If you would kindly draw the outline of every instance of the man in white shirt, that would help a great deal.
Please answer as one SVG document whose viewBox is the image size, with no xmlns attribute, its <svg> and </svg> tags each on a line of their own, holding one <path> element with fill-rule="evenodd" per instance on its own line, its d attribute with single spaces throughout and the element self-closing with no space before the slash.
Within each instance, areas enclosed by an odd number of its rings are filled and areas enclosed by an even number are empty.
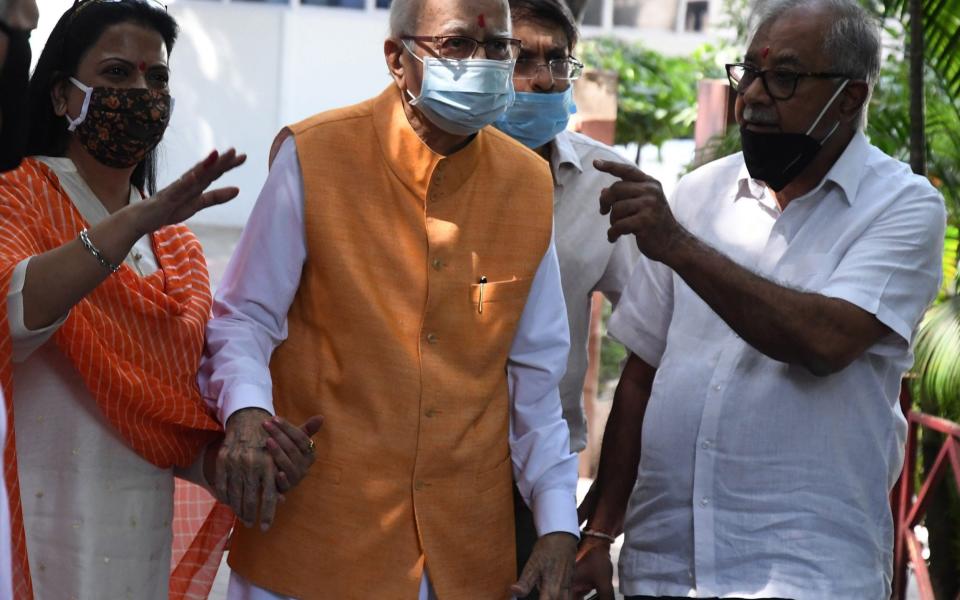
<svg viewBox="0 0 960 600">
<path fill-rule="evenodd" d="M 601 195 L 601 209 L 611 217 L 610 240 L 632 233 L 643 254 L 609 329 L 632 352 L 620 383 L 604 440 L 597 501 L 587 528 L 608 535 L 627 534 L 620 561 L 621 589 L 628 597 L 823 598 L 886 598 L 891 591 L 893 525 L 887 496 L 901 468 L 906 427 L 897 399 L 901 376 L 911 365 L 910 345 L 914 329 L 938 287 L 945 214 L 941 196 L 926 180 L 869 144 L 860 128 L 880 62 L 879 30 L 867 13 L 853 0 L 777 0 L 765 6 L 743 64 L 727 65 L 745 152 L 713 162 L 682 179 L 668 205 L 658 183 L 636 170 L 600 165 L 624 178 Z M 604 598 L 612 598 L 608 543 L 588 536 L 580 550 L 577 590 L 596 587 Z"/>
<path fill-rule="evenodd" d="M 38 8 L 35 0 L 0 0 L 0 172 L 11 170 L 18 166 L 25 152 L 26 138 L 26 96 L 31 56 L 29 41 L 30 32 L 36 27 L 38 19 Z M 11 534 L 8 496 L 5 478 L 0 480 L 0 598 L 12 598 L 11 557 Z M 6 403 L 0 397 L 0 440 L 7 441 L 7 416 Z"/>
<path fill-rule="evenodd" d="M 615 307 L 639 254 L 636 245 L 625 237 L 612 244 L 606 242 L 607 219 L 596 210 L 596 200 L 601 190 L 617 181 L 615 177 L 593 168 L 593 160 L 622 161 L 611 148 L 586 136 L 566 129 L 570 115 L 576 112 L 573 100 L 573 82 L 580 77 L 583 66 L 572 54 L 579 36 L 575 18 L 562 0 L 510 0 L 514 36 L 523 43 L 513 77 L 517 97 L 512 107 L 494 125 L 535 151 L 549 162 L 554 180 L 554 216 L 555 240 L 570 331 L 571 351 L 560 387 L 563 415 L 570 430 L 570 451 L 580 453 L 587 445 L 587 425 L 583 407 L 582 394 L 588 361 L 587 349 L 593 292 L 602 292 Z M 515 500 L 517 512 L 518 564 L 521 569 L 537 538 L 530 510 L 518 495 Z"/>
</svg>

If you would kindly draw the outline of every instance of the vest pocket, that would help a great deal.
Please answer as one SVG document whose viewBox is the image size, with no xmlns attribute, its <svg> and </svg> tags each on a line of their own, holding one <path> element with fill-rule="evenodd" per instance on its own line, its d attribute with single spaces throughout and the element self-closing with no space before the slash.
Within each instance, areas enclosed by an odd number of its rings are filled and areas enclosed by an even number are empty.
<svg viewBox="0 0 960 600">
<path fill-rule="evenodd" d="M 516 301 L 525 301 L 532 283 L 530 278 L 515 278 L 511 280 L 489 282 L 484 284 L 476 283 L 470 286 L 470 302 L 482 315 L 481 306 L 485 309 L 488 304 Z"/>
<path fill-rule="evenodd" d="M 512 471 L 511 458 L 508 452 L 507 456 L 493 467 L 485 470 L 479 471 L 476 476 L 476 491 L 481 492 L 490 489 L 504 482 L 512 482 Z"/>
</svg>

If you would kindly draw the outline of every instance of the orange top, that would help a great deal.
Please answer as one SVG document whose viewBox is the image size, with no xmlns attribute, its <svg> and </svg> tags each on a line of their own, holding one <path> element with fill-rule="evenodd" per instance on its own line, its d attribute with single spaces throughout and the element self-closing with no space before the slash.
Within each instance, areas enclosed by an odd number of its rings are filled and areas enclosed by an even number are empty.
<svg viewBox="0 0 960 600">
<path fill-rule="evenodd" d="M 307 258 L 288 318 L 289 337 L 275 352 L 271 364 L 276 412 L 292 420 L 320 412 L 326 419 L 316 441 L 318 462 L 287 499 L 269 533 L 243 529 L 234 537 L 229 564 L 257 586 L 305 600 L 327 598 L 416 598 L 425 567 L 440 599 L 465 600 L 505 598 L 515 577 L 512 477 L 509 443 L 508 356 L 533 278 L 548 248 L 552 229 L 552 181 L 546 162 L 495 129 L 484 129 L 463 149 L 447 158 L 437 155 L 421 142 L 407 121 L 398 89 L 392 86 L 379 97 L 355 106 L 326 113 L 292 126 L 304 182 Z"/>
<path fill-rule="evenodd" d="M 212 301 L 206 267 L 200 244 L 184 225 L 166 227 L 153 234 L 153 246 L 160 270 L 143 279 L 126 265 L 76 305 L 53 338 L 59 349 L 78 371 L 89 391 L 112 426 L 139 455 L 162 469 L 193 464 L 205 446 L 222 434 L 222 428 L 206 409 L 195 381 Z M 0 176 L 0 289 L 8 289 L 16 265 L 25 259 L 59 247 L 75 239 L 86 225 L 51 169 L 36 160 L 28 159 L 17 170 Z M 14 582 L 16 598 L 32 598 L 20 502 L 13 426 L 9 428 L 4 455 L 4 472 L 10 493 L 14 562 Z M 207 516 L 203 530 L 176 571 L 177 588 L 192 589 L 192 574 L 203 570 L 217 546 L 221 546 L 232 522 L 222 507 Z M 0 381 L 7 404 L 8 423 L 13 424 L 12 345 L 5 301 L 0 304 Z M 182 597 L 172 589 L 171 598 Z"/>
</svg>

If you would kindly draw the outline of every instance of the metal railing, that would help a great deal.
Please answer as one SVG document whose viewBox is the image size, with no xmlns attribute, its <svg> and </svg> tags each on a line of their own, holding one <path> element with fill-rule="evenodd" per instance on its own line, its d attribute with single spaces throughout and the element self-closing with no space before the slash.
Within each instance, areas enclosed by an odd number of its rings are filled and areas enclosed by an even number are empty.
<svg viewBox="0 0 960 600">
<path fill-rule="evenodd" d="M 932 491 L 941 484 L 951 468 L 955 485 L 960 492 L 960 425 L 945 419 L 910 410 L 912 403 L 905 384 L 901 392 L 901 404 L 908 419 L 908 431 L 903 471 L 891 495 L 891 501 L 895 523 L 893 600 L 904 600 L 906 596 L 908 564 L 912 564 L 919 595 L 922 600 L 935 600 L 929 572 L 926 561 L 922 555 L 922 548 L 914 530 L 924 517 Z M 921 427 L 944 434 L 944 442 L 929 472 L 925 473 L 919 492 L 914 496 L 918 450 L 918 434 Z"/>
</svg>

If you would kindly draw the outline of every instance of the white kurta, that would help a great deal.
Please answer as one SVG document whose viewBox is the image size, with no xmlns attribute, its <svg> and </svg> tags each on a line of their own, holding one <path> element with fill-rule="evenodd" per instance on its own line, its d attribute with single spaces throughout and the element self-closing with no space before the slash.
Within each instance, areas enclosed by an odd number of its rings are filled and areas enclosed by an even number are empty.
<svg viewBox="0 0 960 600">
<path fill-rule="evenodd" d="M 51 339 L 66 317 L 44 330 L 30 331 L 24 325 L 22 291 L 28 258 L 17 267 L 7 297 L 11 334 L 13 339 L 15 428 L 21 492 L 30 566 L 37 600 L 167 599 L 170 570 L 174 487 L 173 470 L 158 468 L 136 454 L 108 423 L 82 381 L 80 375 Z M 43 162 L 53 169 L 67 194 L 89 225 L 94 226 L 109 215 L 67 158 L 43 158 Z M 148 236 L 138 240 L 126 262 L 145 276 L 158 269 Z M 131 202 L 141 201 L 139 193 L 131 188 Z"/>
</svg>

